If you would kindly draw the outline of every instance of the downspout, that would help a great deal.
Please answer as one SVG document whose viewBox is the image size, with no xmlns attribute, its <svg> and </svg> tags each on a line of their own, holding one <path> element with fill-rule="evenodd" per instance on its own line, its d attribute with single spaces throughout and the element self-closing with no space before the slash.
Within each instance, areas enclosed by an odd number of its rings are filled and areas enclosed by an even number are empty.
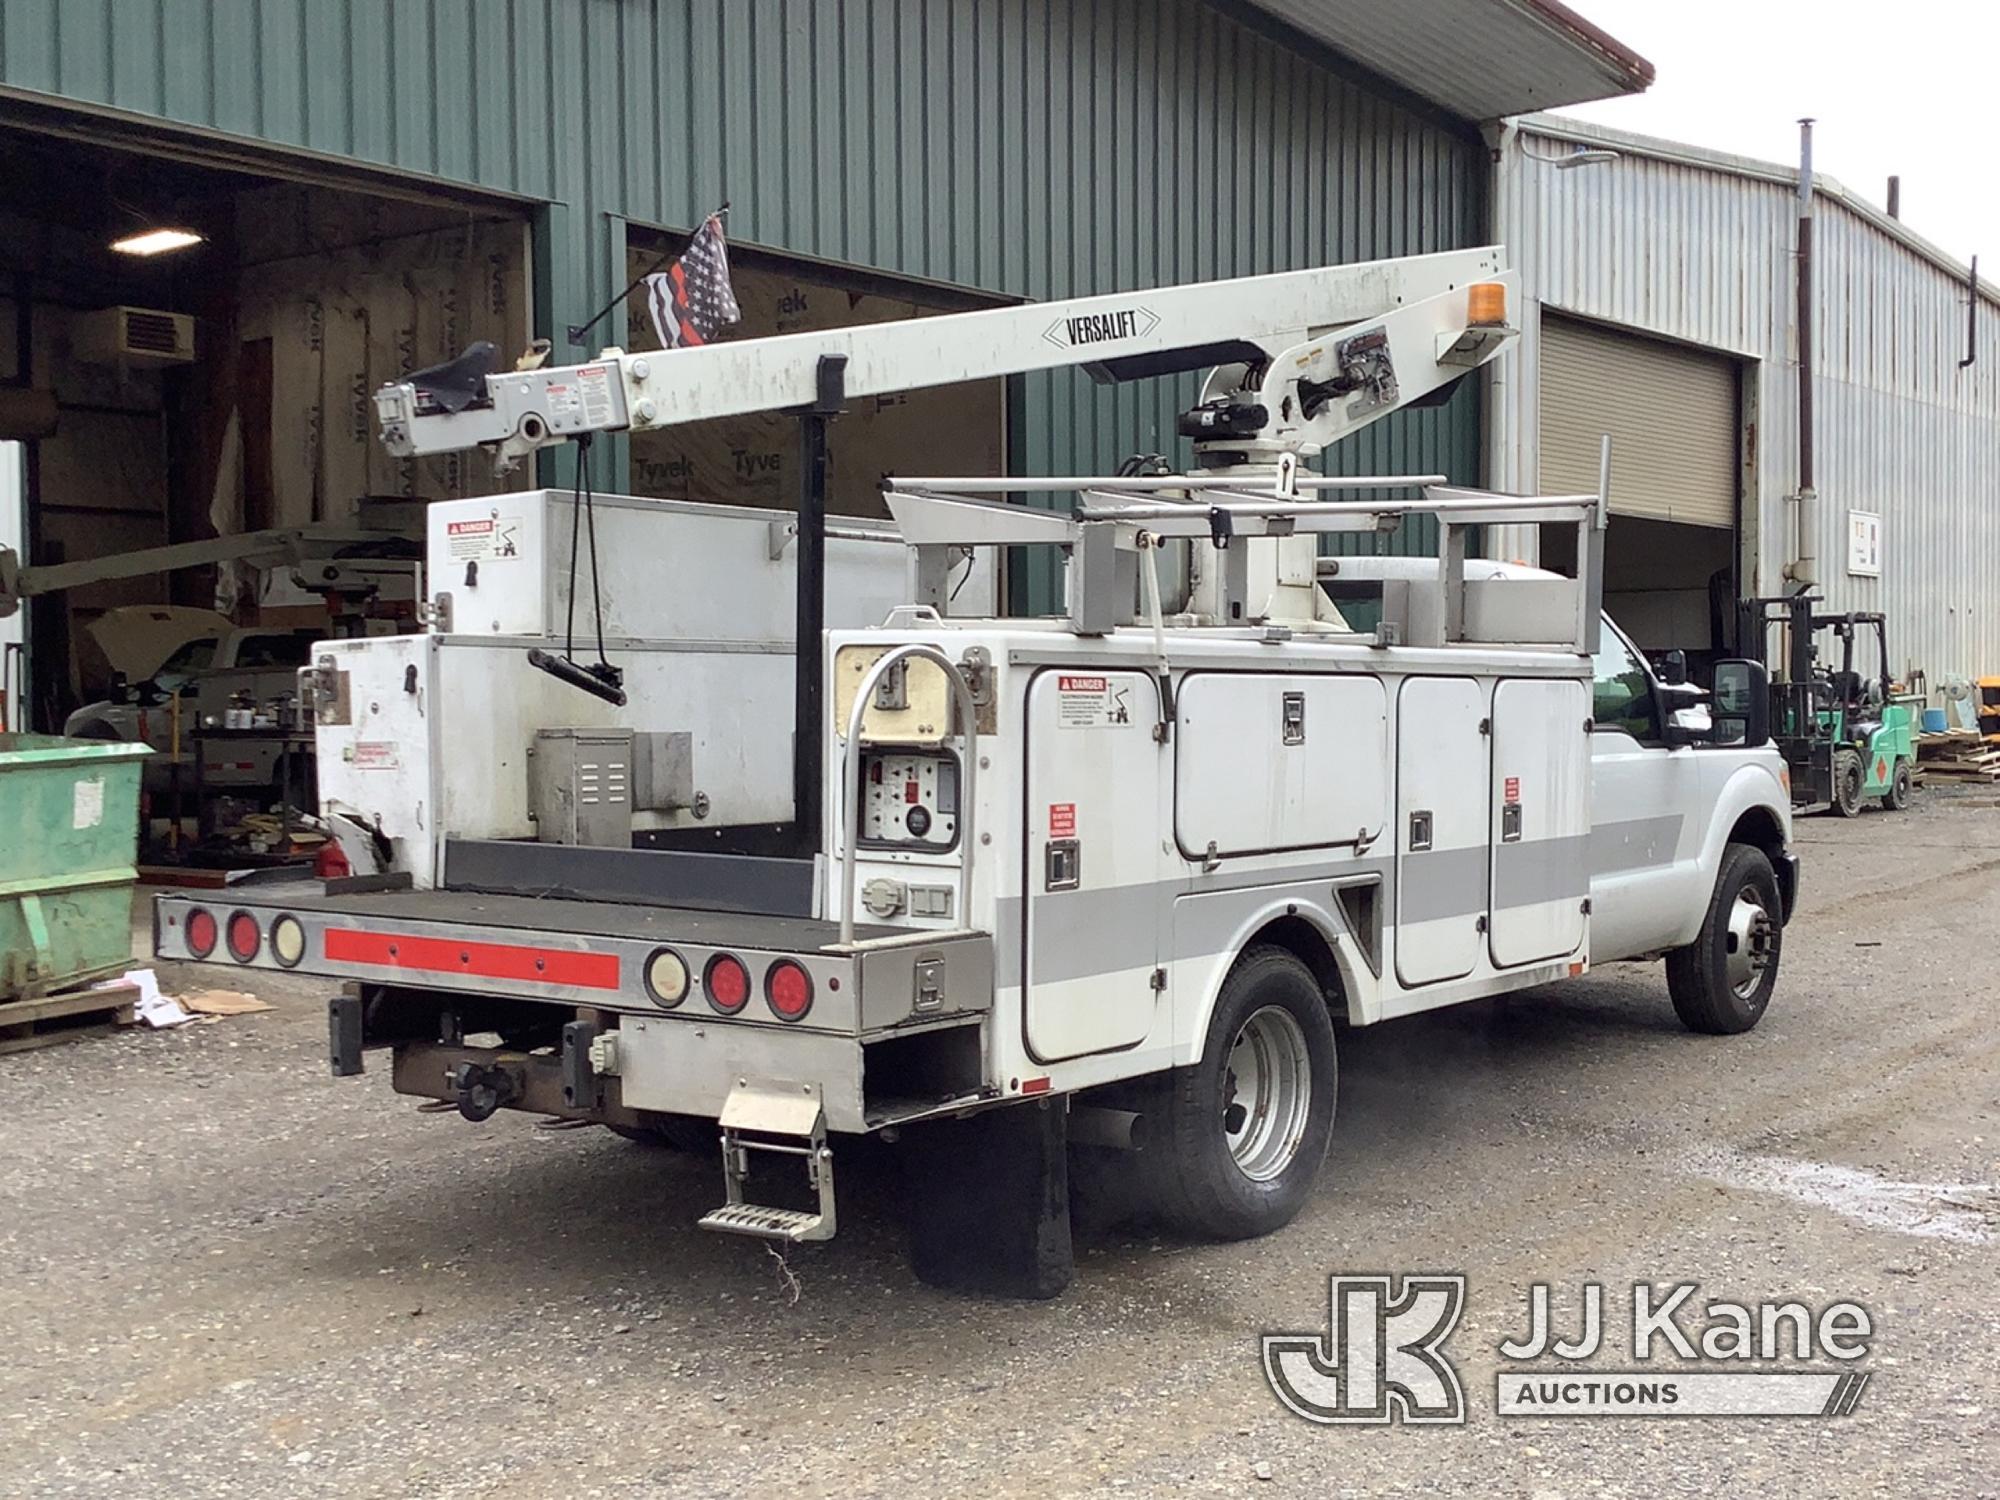
<svg viewBox="0 0 2000 1500">
<path fill-rule="evenodd" d="M 1795 501 L 1795 559 L 1785 569 L 1785 577 L 1802 592 L 1818 581 L 1816 549 L 1818 498 L 1815 485 L 1814 451 L 1813 270 L 1813 206 L 1812 119 L 1801 119 L 1796 276 L 1796 316 L 1798 363 L 1798 446 L 1799 480 Z"/>
</svg>

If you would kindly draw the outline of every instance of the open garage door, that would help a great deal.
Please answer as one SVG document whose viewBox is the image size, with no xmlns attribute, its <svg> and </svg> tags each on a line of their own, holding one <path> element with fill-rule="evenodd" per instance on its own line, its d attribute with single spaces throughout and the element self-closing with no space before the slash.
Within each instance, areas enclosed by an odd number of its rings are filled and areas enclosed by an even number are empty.
<svg viewBox="0 0 2000 1500">
<path fill-rule="evenodd" d="M 1736 567 L 1740 472 L 1739 365 L 1734 358 L 1546 312 L 1541 324 L 1539 481 L 1544 493 L 1592 492 L 1598 484 L 1602 436 L 1613 438 L 1611 513 L 1604 569 L 1606 607 L 1645 651 L 1684 650 L 1698 679 L 1726 641 Z M 1543 558 L 1560 568 L 1568 561 L 1551 553 L 1545 537 Z"/>
</svg>

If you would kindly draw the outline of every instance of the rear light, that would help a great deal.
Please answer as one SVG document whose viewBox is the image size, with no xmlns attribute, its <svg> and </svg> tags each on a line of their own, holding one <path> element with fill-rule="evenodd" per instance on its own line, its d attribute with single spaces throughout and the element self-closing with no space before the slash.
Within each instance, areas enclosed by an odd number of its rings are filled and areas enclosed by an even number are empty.
<svg viewBox="0 0 2000 1500">
<path fill-rule="evenodd" d="M 674 950 L 662 948 L 656 951 L 647 961 L 644 971 L 644 981 L 650 997 L 659 1005 L 670 1008 L 678 1005 L 685 999 L 689 985 L 689 975 L 685 962 Z"/>
<path fill-rule="evenodd" d="M 337 839 L 329 837 L 316 854 L 314 862 L 314 873 L 316 878 L 327 880 L 348 878 L 352 873 L 351 865 Z"/>
<path fill-rule="evenodd" d="M 795 1022 L 805 1016 L 812 1004 L 813 988 L 811 978 L 801 965 L 791 960 L 781 960 L 772 964 L 766 972 L 764 986 L 767 1002 L 772 1010 L 782 1021 Z"/>
<path fill-rule="evenodd" d="M 704 987 L 711 1007 L 721 1013 L 732 1015 L 742 1010 L 749 997 L 750 985 L 748 971 L 740 960 L 729 954 L 719 954 L 710 959 L 704 971 Z"/>
<path fill-rule="evenodd" d="M 238 911 L 231 914 L 226 925 L 226 939 L 229 952 L 238 962 L 247 963 L 256 958 L 262 945 L 262 932 L 255 918 L 248 912 Z"/>
<path fill-rule="evenodd" d="M 303 927 L 296 918 L 290 915 L 281 915 L 274 920 L 270 929 L 270 944 L 272 955 L 280 965 L 288 968 L 296 966 L 304 956 L 306 948 L 306 937 Z"/>
<path fill-rule="evenodd" d="M 186 946 L 191 956 L 197 959 L 205 959 L 214 951 L 218 936 L 216 918 L 208 910 L 196 908 L 189 911 L 183 928 Z"/>
</svg>

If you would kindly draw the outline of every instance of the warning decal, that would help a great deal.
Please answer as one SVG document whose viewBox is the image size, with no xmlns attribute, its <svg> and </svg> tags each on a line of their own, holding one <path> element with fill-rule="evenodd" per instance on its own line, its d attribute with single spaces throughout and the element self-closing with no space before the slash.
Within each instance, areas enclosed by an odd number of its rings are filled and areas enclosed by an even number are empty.
<svg viewBox="0 0 2000 1500">
<path fill-rule="evenodd" d="M 1076 829 L 1075 803 L 1049 804 L 1049 816 L 1048 837 L 1053 838 L 1075 837 Z"/>
<path fill-rule="evenodd" d="M 518 515 L 503 513 L 497 506 L 483 518 L 449 521 L 446 525 L 448 557 L 454 561 L 486 561 L 512 559 L 520 557 L 521 520 Z"/>
<path fill-rule="evenodd" d="M 352 747 L 347 758 L 356 769 L 381 770 L 396 769 L 400 762 L 395 741 L 357 741 Z"/>
<path fill-rule="evenodd" d="M 1057 681 L 1057 713 L 1059 726 L 1066 728 L 1086 728 L 1129 725 L 1133 722 L 1129 686 L 1113 683 L 1103 675 L 1061 674 Z"/>
<path fill-rule="evenodd" d="M 1508 804 L 1517 804 L 1521 801 L 1520 792 L 1520 778 L 1516 776 L 1505 777 L 1504 786 L 1504 801 Z"/>
<path fill-rule="evenodd" d="M 577 377 L 578 393 L 586 425 L 594 428 L 608 426 L 613 415 L 607 366 L 591 366 L 578 369 Z"/>
</svg>

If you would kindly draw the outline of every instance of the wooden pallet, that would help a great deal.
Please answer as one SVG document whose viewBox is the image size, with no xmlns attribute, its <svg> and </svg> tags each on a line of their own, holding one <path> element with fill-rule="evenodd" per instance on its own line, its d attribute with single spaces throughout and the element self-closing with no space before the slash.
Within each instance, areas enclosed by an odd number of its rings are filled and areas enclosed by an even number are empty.
<svg viewBox="0 0 2000 1500">
<path fill-rule="evenodd" d="M 118 1026 L 133 1024 L 137 986 L 119 985 L 75 991 L 36 999 L 0 1002 L 0 1055 L 106 1033 Z"/>
</svg>

